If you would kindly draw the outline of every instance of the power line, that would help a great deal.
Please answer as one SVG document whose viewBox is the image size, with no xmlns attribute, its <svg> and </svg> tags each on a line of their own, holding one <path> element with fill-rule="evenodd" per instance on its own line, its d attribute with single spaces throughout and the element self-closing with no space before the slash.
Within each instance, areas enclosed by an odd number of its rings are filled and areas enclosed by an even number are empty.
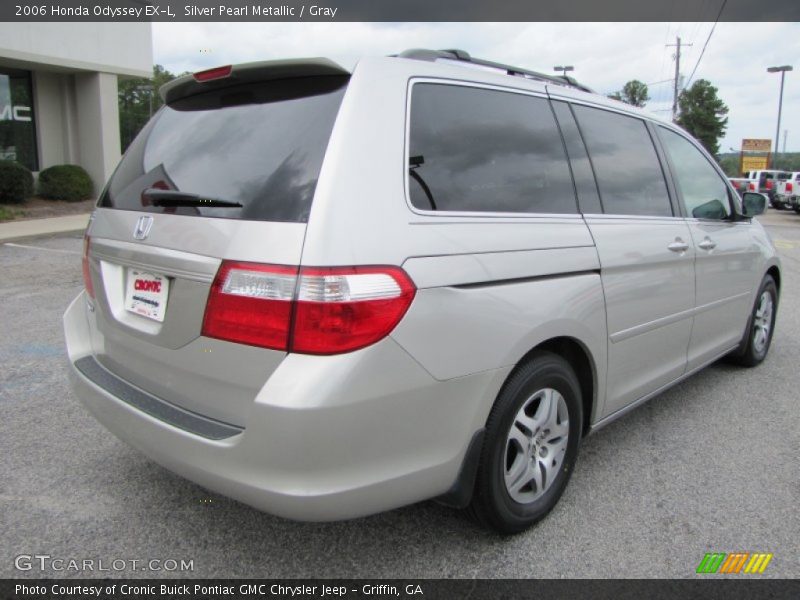
<svg viewBox="0 0 800 600">
<path fill-rule="evenodd" d="M 687 80 L 683 88 L 686 89 L 693 78 L 700 63 L 704 55 L 704 53 L 714 31 L 716 26 L 727 3 L 727 0 L 723 0 L 723 2 L 718 13 L 715 21 L 705 42 L 699 57 L 692 72 L 690 76 Z"/>
</svg>

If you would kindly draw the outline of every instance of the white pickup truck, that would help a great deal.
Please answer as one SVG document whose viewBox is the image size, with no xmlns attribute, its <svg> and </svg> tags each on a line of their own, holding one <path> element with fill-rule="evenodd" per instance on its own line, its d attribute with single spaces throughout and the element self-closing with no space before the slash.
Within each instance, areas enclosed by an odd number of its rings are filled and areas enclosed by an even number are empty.
<svg viewBox="0 0 800 600">
<path fill-rule="evenodd" d="M 787 209 L 792 209 L 800 215 L 800 171 L 788 173 L 788 177 L 777 181 L 775 191 L 775 203 Z"/>
<path fill-rule="evenodd" d="M 747 191 L 759 192 L 768 196 L 770 204 L 775 209 L 782 210 L 789 207 L 777 201 L 776 193 L 778 183 L 788 178 L 789 173 L 777 170 L 756 170 L 744 172 L 744 177 L 749 180 Z"/>
</svg>

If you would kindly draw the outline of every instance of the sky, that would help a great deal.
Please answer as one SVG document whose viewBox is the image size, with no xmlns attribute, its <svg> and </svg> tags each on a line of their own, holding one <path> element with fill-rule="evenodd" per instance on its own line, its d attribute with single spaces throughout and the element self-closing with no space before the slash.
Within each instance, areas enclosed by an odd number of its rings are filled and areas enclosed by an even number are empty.
<svg viewBox="0 0 800 600">
<path fill-rule="evenodd" d="M 684 84 L 707 78 L 718 90 L 718 95 L 729 108 L 727 132 L 720 143 L 721 153 L 740 149 L 742 138 L 775 138 L 781 75 L 767 73 L 767 67 L 790 64 L 798 70 L 786 73 L 779 150 L 784 148 L 784 130 L 788 131 L 786 151 L 800 151 L 800 23 L 661 23 L 217 23 L 153 23 L 154 61 L 175 73 L 200 70 L 218 65 L 261 60 L 325 56 L 351 69 L 361 57 L 393 54 L 411 48 L 459 48 L 481 58 L 550 73 L 555 65 L 574 65 L 573 77 L 602 94 L 612 93 L 634 78 L 649 84 L 650 100 L 645 109 L 669 118 L 672 103 L 675 47 L 666 47 L 680 36 L 683 44 L 680 69 Z"/>
</svg>

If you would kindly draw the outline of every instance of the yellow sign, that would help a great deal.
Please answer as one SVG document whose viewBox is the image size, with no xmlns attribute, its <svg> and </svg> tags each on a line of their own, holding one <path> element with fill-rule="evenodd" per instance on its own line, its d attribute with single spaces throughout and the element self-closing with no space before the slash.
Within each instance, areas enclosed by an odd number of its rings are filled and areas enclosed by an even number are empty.
<svg viewBox="0 0 800 600">
<path fill-rule="evenodd" d="M 771 152 L 772 143 L 771 139 L 742 139 L 742 152 Z"/>
<path fill-rule="evenodd" d="M 764 156 L 742 156 L 742 171 L 765 170 L 768 168 L 768 157 Z"/>
</svg>

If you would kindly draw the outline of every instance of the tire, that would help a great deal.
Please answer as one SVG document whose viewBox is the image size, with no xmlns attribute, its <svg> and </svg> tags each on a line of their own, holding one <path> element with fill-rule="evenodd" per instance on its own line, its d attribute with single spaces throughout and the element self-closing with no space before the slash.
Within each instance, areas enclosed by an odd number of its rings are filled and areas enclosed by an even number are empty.
<svg viewBox="0 0 800 600">
<path fill-rule="evenodd" d="M 797 214 L 800 214 L 800 206 L 794 206 L 793 209 Z"/>
<path fill-rule="evenodd" d="M 582 432 L 582 406 L 580 385 L 573 369 L 562 357 L 549 352 L 537 352 L 511 376 L 502 389 L 488 417 L 474 494 L 468 510 L 482 525 L 503 534 L 513 534 L 525 530 L 547 515 L 559 500 L 569 480 L 576 460 Z"/>
<path fill-rule="evenodd" d="M 774 331 L 774 327 L 778 304 L 777 288 L 773 279 L 770 275 L 766 275 L 763 280 L 758 292 L 747 326 L 745 335 L 739 347 L 730 357 L 730 361 L 741 366 L 750 367 L 756 366 L 762 362 L 768 353 Z"/>
</svg>

